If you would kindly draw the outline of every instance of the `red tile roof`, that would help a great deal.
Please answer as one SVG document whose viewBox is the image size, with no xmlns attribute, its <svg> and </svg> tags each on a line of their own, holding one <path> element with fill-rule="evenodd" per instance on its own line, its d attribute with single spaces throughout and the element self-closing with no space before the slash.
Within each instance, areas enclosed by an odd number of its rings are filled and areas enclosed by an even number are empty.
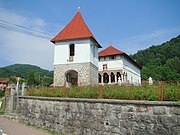
<svg viewBox="0 0 180 135">
<path fill-rule="evenodd" d="M 84 20 L 79 10 L 76 15 L 74 17 L 67 25 L 64 29 L 51 40 L 51 42 L 55 43 L 57 41 L 61 41 L 73 39 L 87 38 L 91 38 L 93 40 L 97 43 L 98 47 L 101 47 L 97 41 L 96 40 L 94 36 L 91 32 L 88 27 L 84 21 Z"/>
<path fill-rule="evenodd" d="M 129 61 L 135 65 L 140 69 L 142 69 L 141 65 L 140 65 L 130 57 L 130 56 L 123 52 L 111 46 L 107 47 L 107 48 L 103 50 L 98 53 L 99 57 L 109 56 L 114 55 L 122 55 L 128 59 Z"/>
<path fill-rule="evenodd" d="M 105 56 L 116 55 L 120 54 L 119 55 L 125 54 L 125 53 L 111 46 L 107 47 L 107 48 L 103 50 L 98 53 L 99 56 Z"/>
<path fill-rule="evenodd" d="M 0 83 L 6 83 L 10 80 L 8 78 L 0 78 Z"/>
</svg>

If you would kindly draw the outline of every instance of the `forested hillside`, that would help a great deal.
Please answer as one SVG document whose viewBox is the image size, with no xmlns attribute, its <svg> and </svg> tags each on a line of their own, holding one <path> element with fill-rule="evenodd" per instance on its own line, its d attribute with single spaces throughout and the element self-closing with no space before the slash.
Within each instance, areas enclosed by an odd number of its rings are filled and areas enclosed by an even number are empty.
<svg viewBox="0 0 180 135">
<path fill-rule="evenodd" d="M 180 80 L 180 35 L 175 38 L 171 39 L 171 40 L 160 45 L 154 46 L 154 45 L 147 49 L 138 51 L 136 54 L 132 55 L 133 59 L 134 59 L 143 67 L 141 71 L 142 76 L 142 80 L 146 80 L 150 77 L 157 81 L 162 80 Z"/>
<path fill-rule="evenodd" d="M 16 64 L 8 66 L 1 68 L 0 69 L 0 78 L 9 78 L 14 76 L 23 78 L 25 79 L 27 83 L 31 85 L 35 84 L 39 85 L 38 84 L 47 86 L 51 84 L 53 80 L 53 71 L 50 71 L 39 68 L 41 67 L 25 64 Z"/>
</svg>

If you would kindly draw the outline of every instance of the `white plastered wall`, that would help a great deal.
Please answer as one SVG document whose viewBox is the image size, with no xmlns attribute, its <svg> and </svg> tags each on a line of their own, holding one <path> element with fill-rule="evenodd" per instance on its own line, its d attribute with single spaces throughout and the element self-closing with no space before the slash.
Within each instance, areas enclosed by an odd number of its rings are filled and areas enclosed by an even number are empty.
<svg viewBox="0 0 180 135">
<path fill-rule="evenodd" d="M 136 84 L 134 85 L 141 84 L 141 82 L 140 69 L 128 60 L 129 59 L 123 58 L 124 69 L 126 70 L 127 74 L 127 80 L 132 84 Z"/>
<path fill-rule="evenodd" d="M 83 63 L 91 62 L 92 63 L 96 66 L 98 67 L 98 49 L 93 42 L 89 39 L 83 39 L 79 40 L 74 40 L 62 42 L 57 42 L 55 43 L 54 56 L 54 65 L 64 64 Z M 71 44 L 75 44 L 75 51 L 74 60 L 70 62 L 68 61 L 69 59 L 69 45 Z M 95 55 L 92 54 L 95 52 Z"/>
</svg>

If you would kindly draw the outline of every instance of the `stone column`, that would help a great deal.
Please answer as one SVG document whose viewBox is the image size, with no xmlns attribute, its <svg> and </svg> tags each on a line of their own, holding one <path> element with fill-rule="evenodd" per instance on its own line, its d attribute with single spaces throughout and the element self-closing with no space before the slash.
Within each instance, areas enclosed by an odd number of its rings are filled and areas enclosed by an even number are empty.
<svg viewBox="0 0 180 135">
<path fill-rule="evenodd" d="M 103 82 L 103 73 L 101 76 L 101 84 L 105 84 Z"/>
<path fill-rule="evenodd" d="M 117 75 L 115 73 L 115 85 L 117 82 Z"/>
<path fill-rule="evenodd" d="M 109 75 L 109 84 L 111 84 L 111 75 Z"/>
<path fill-rule="evenodd" d="M 125 75 L 121 74 L 121 82 L 124 83 L 124 76 Z"/>
</svg>

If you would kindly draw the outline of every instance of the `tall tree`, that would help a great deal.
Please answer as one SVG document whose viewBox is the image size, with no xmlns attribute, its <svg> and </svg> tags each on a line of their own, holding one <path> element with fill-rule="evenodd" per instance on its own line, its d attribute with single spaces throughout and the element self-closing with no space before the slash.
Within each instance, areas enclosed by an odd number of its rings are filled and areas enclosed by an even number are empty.
<svg viewBox="0 0 180 135">
<path fill-rule="evenodd" d="M 32 70 L 30 70 L 28 74 L 28 80 L 27 81 L 28 85 L 36 85 L 36 82 L 34 74 Z"/>
<path fill-rule="evenodd" d="M 142 67 L 143 65 L 142 71 L 141 69 L 142 80 L 146 80 L 150 77 L 158 81 L 159 80 L 180 80 L 180 35 L 175 38 L 171 39 L 171 40 L 166 42 L 161 45 L 157 45 L 157 46 L 154 45 L 144 50 L 141 50 L 136 53 L 137 54 L 132 55 L 133 59 L 135 59 Z"/>
</svg>

